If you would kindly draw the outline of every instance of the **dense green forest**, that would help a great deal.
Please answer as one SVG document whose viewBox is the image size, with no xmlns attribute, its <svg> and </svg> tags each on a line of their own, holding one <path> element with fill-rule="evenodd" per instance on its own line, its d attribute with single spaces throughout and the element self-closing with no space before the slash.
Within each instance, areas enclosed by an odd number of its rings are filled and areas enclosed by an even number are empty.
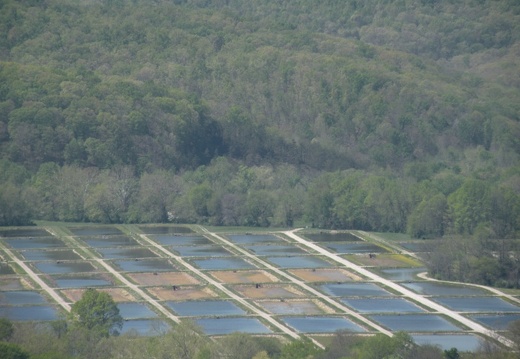
<svg viewBox="0 0 520 359">
<path fill-rule="evenodd" d="M 25 225 L 36 219 L 85 222 L 181 222 L 220 225 L 272 226 L 308 225 L 317 227 L 406 232 L 417 238 L 466 237 L 485 243 L 475 260 L 489 257 L 499 242 L 518 238 L 520 223 L 520 2 L 513 0 L 332 1 L 290 0 L 173 0 L 169 1 L 1 0 L 0 9 L 0 225 Z M 512 259 L 504 249 L 494 260 L 504 268 Z M 520 285 L 513 279 L 508 285 Z"/>
</svg>

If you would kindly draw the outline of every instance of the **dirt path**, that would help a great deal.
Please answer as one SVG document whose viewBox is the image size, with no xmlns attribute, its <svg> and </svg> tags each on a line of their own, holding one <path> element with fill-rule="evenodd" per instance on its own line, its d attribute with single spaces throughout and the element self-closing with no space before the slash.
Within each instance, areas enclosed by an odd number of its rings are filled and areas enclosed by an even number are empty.
<svg viewBox="0 0 520 359">
<path fill-rule="evenodd" d="M 509 347 L 513 347 L 514 343 L 508 339 L 463 316 L 457 312 L 451 310 L 400 285 L 373 273 L 337 255 L 326 250 L 321 247 L 302 238 L 294 233 L 300 229 L 296 229 L 290 231 L 282 232 L 286 235 L 301 244 L 318 252 L 319 253 L 376 282 L 394 290 L 407 298 L 409 298 L 439 313 L 447 316 L 469 328 L 475 332 L 479 333 L 494 339 Z"/>
<path fill-rule="evenodd" d="M 50 296 L 62 307 L 68 312 L 70 312 L 71 308 L 70 304 L 69 304 L 52 288 L 48 285 L 28 266 L 21 260 L 19 259 L 8 249 L 0 242 L 0 247 L 7 255 L 13 261 L 25 271 L 33 281 L 34 281 Z"/>
</svg>

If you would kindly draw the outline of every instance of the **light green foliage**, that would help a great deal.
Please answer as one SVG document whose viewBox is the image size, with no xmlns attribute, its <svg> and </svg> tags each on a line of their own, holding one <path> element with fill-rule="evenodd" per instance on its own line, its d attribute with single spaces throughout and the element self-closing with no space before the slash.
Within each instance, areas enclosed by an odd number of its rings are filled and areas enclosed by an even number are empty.
<svg viewBox="0 0 520 359">
<path fill-rule="evenodd" d="M 89 288 L 84 293 L 81 299 L 73 304 L 70 314 L 74 323 L 81 327 L 98 333 L 103 336 L 107 336 L 111 334 L 117 334 L 121 328 L 123 323 L 122 317 L 119 314 L 119 309 L 108 293 L 102 292 Z"/>
<path fill-rule="evenodd" d="M 280 355 L 280 359 L 312 359 L 322 351 L 319 347 L 316 346 L 313 342 L 308 339 L 302 339 L 298 340 L 295 340 L 287 344 L 283 347 Z"/>
</svg>

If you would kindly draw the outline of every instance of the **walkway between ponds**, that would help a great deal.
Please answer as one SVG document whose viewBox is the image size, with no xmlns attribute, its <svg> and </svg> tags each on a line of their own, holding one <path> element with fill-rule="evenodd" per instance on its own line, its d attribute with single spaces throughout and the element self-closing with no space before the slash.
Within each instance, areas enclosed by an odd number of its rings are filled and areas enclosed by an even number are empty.
<svg viewBox="0 0 520 359">
<path fill-rule="evenodd" d="M 439 313 L 447 316 L 464 325 L 477 333 L 482 334 L 499 341 L 503 344 L 509 347 L 514 347 L 514 343 L 510 340 L 497 334 L 496 332 L 489 330 L 481 325 L 439 304 L 400 285 L 371 272 L 364 268 L 349 261 L 344 258 L 298 236 L 295 232 L 301 229 L 288 230 L 281 233 L 283 233 L 297 242 L 305 246 L 314 250 L 319 253 L 372 280 L 387 287 L 392 289 L 406 297 L 411 299 Z"/>
<path fill-rule="evenodd" d="M 143 234 L 139 234 L 139 237 L 146 242 L 169 257 L 174 259 L 194 274 L 198 276 L 210 284 L 214 286 L 231 298 L 248 308 L 262 318 L 288 335 L 295 339 L 300 339 L 299 335 L 291 329 L 283 325 L 271 317 L 269 314 L 262 311 L 250 303 L 227 288 L 222 284 L 189 263 L 179 256 L 153 241 Z M 201 227 L 208 235 L 210 232 Z"/>
<path fill-rule="evenodd" d="M 279 268 L 256 256 L 232 242 L 216 234 L 209 231 L 203 227 L 199 226 L 203 232 L 214 237 L 252 260 L 260 264 L 266 268 L 287 279 L 293 284 L 298 286 L 306 291 L 311 293 L 322 300 L 342 311 L 346 314 L 350 315 L 365 324 L 379 332 L 383 333 L 389 336 L 393 336 L 392 332 L 387 330 L 376 323 L 372 321 L 333 299 L 310 286 L 304 282 L 279 269 Z"/>
<path fill-rule="evenodd" d="M 127 287 L 138 295 L 147 302 L 149 303 L 167 317 L 177 323 L 180 323 L 180 319 L 174 315 L 170 312 L 153 298 L 137 286 L 128 280 L 121 274 L 108 264 L 106 263 L 104 259 L 99 258 L 89 247 L 82 246 L 73 236 L 68 236 L 65 238 L 83 251 L 89 256 L 86 257 L 78 253 L 83 259 L 88 260 L 94 260 L 120 281 Z M 53 232 L 50 228 L 46 228 L 50 233 L 57 237 L 61 237 L 57 233 L 53 233 Z"/>
</svg>

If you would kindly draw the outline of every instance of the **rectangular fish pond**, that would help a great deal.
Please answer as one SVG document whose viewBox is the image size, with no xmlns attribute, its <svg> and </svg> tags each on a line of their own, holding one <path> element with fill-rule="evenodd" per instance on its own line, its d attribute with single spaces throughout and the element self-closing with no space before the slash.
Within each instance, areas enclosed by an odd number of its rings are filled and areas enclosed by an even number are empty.
<svg viewBox="0 0 520 359">
<path fill-rule="evenodd" d="M 484 325 L 489 328 L 496 330 L 507 330 L 510 324 L 516 321 L 520 320 L 520 314 L 480 314 L 478 315 L 474 315 L 468 316 L 473 320 L 478 322 Z"/>
<path fill-rule="evenodd" d="M 34 266 L 40 271 L 47 274 L 57 274 L 74 273 L 93 272 L 98 270 L 89 262 L 83 261 L 56 261 L 54 262 L 35 262 Z"/>
<path fill-rule="evenodd" d="M 16 306 L 9 305 L 11 306 L 0 306 L 0 317 L 4 317 L 10 320 L 15 321 L 53 321 L 58 319 L 58 311 L 55 306 L 47 305 Z"/>
<path fill-rule="evenodd" d="M 341 301 L 356 311 L 362 313 L 411 313 L 424 312 L 424 310 L 414 304 L 413 303 L 401 298 L 364 298 L 362 299 L 355 298 L 351 299 L 343 299 Z"/>
<path fill-rule="evenodd" d="M 92 247 L 96 248 L 109 247 L 132 246 L 139 246 L 139 244 L 133 239 L 127 236 L 101 236 L 97 237 L 82 237 L 81 239 L 87 244 Z"/>
<path fill-rule="evenodd" d="M 347 232 L 323 232 L 321 233 L 312 233 L 304 234 L 305 237 L 314 242 L 351 242 L 362 241 L 359 237 Z"/>
<path fill-rule="evenodd" d="M 215 258 L 197 259 L 193 260 L 194 264 L 198 267 L 205 270 L 211 270 L 244 269 L 252 269 L 256 267 L 250 263 L 240 258 L 236 257 L 225 257 L 221 258 Z"/>
<path fill-rule="evenodd" d="M 474 352 L 478 350 L 481 344 L 481 338 L 477 336 L 469 334 L 451 334 L 447 335 L 437 334 L 431 335 L 421 334 L 419 335 L 412 335 L 414 342 L 419 345 L 426 345 L 424 344 L 434 345 L 439 347 L 443 350 L 448 350 L 452 348 L 456 348 L 460 352 Z"/>
<path fill-rule="evenodd" d="M 285 317 L 279 318 L 300 333 L 333 333 L 339 330 L 345 330 L 351 332 L 365 332 L 365 329 L 354 323 L 348 319 L 343 317 L 312 316 L 299 317 L 296 316 L 292 317 Z"/>
<path fill-rule="evenodd" d="M 39 228 L 29 229 L 27 229 L 23 228 L 25 229 L 18 229 L 0 230 L 0 237 L 5 237 L 7 238 L 12 237 L 41 237 L 50 236 L 50 233 L 43 229 Z"/>
<path fill-rule="evenodd" d="M 324 284 L 318 287 L 319 289 L 329 295 L 339 297 L 380 297 L 393 296 L 393 294 L 376 285 L 372 283 L 334 283 L 332 284 Z"/>
<path fill-rule="evenodd" d="M 221 335 L 230 334 L 236 332 L 255 334 L 265 334 L 273 332 L 258 320 L 259 319 L 248 317 L 247 318 L 241 317 L 227 317 L 225 318 L 203 318 L 195 320 L 195 323 L 202 328 L 205 334 L 210 335 Z"/>
<path fill-rule="evenodd" d="M 411 281 L 417 279 L 417 274 L 422 273 L 428 270 L 424 267 L 416 267 L 412 268 L 389 268 L 380 270 L 382 276 L 387 279 L 394 281 Z"/>
<path fill-rule="evenodd" d="M 280 257 L 275 257 L 273 256 L 265 258 L 270 262 L 281 268 L 326 268 L 334 266 L 329 262 L 319 257 L 313 256 L 296 256 Z"/>
<path fill-rule="evenodd" d="M 177 302 L 169 301 L 164 303 L 175 312 L 178 316 L 193 316 L 197 317 L 210 316 L 237 316 L 244 315 L 247 313 L 231 301 L 223 300 L 204 300 L 200 301 L 195 301 Z"/>
<path fill-rule="evenodd" d="M 123 326 L 120 333 L 123 335 L 148 336 L 157 336 L 162 335 L 169 331 L 171 327 L 168 323 L 163 320 L 155 319 L 139 319 L 135 320 L 126 320 L 123 322 Z"/>
<path fill-rule="evenodd" d="M 159 259 L 150 259 L 118 260 L 114 261 L 114 264 L 118 266 L 122 271 L 131 272 L 156 272 L 171 271 L 175 271 L 178 269 L 167 259 L 157 258 Z"/>
<path fill-rule="evenodd" d="M 35 249 L 58 248 L 66 248 L 66 245 L 60 240 L 56 238 L 52 237 L 38 237 L 36 238 L 25 238 L 7 239 L 6 242 L 9 246 L 15 249 Z"/>
<path fill-rule="evenodd" d="M 419 314 L 408 314 L 398 315 L 392 314 L 394 315 L 371 315 L 370 318 L 393 331 L 425 332 L 440 331 L 448 332 L 461 331 L 461 329 L 439 315 Z"/>
<path fill-rule="evenodd" d="M 151 238 L 155 240 L 161 244 L 167 246 L 186 246 L 205 245 L 214 244 L 210 240 L 205 237 L 196 235 L 181 236 L 171 235 L 156 235 Z"/>
<path fill-rule="evenodd" d="M 25 250 L 20 252 L 25 259 L 33 261 L 53 261 L 76 260 L 80 260 L 82 259 L 75 251 L 68 249 L 63 250 Z"/>
<path fill-rule="evenodd" d="M 45 297 L 36 291 L 23 290 L 21 291 L 10 291 L 0 292 L 0 304 L 18 305 L 41 304 L 47 303 Z"/>
<path fill-rule="evenodd" d="M 253 235 L 246 234 L 242 235 L 225 235 L 231 241 L 237 244 L 255 244 L 276 243 L 285 244 L 286 242 L 279 238 L 273 235 L 265 234 L 266 235 L 257 234 Z"/>
<path fill-rule="evenodd" d="M 140 247 L 138 248 L 98 248 L 97 250 L 104 258 L 113 259 L 123 259 L 148 258 L 159 257 L 153 252 L 147 248 Z"/>
<path fill-rule="evenodd" d="M 202 245 L 200 246 L 185 246 L 173 247 L 173 250 L 177 252 L 180 256 L 185 257 L 227 257 L 235 255 L 224 248 L 220 246 L 214 245 Z"/>
<path fill-rule="evenodd" d="M 439 297 L 433 299 L 442 305 L 459 312 L 486 312 L 490 313 L 503 312 L 520 312 L 520 307 L 510 303 L 497 297 Z"/>
<path fill-rule="evenodd" d="M 81 275 L 70 275 L 68 276 L 53 276 L 51 280 L 55 283 L 56 286 L 63 289 L 78 288 L 100 287 L 111 286 L 114 284 L 107 279 L 100 275 L 95 276 Z"/>
<path fill-rule="evenodd" d="M 325 242 L 320 244 L 326 247 L 329 249 L 338 253 L 347 254 L 373 253 L 383 253 L 387 252 L 387 250 L 377 245 L 370 243 L 363 242 L 355 243 L 337 243 L 333 242 L 329 243 Z"/>
<path fill-rule="evenodd" d="M 439 283 L 435 282 L 431 282 L 417 281 L 418 282 L 402 283 L 402 285 L 420 294 L 430 295 L 437 296 L 471 296 L 491 294 L 489 292 L 481 288 L 460 285 Z"/>
<path fill-rule="evenodd" d="M 133 319 L 155 318 L 159 315 L 153 311 L 144 303 L 118 303 L 117 306 L 120 312 L 121 317 L 126 320 Z"/>
<path fill-rule="evenodd" d="M 276 315 L 309 315 L 324 314 L 324 310 L 315 302 L 311 300 L 286 300 L 282 301 L 278 300 L 263 300 L 256 303 L 264 307 L 268 311 Z"/>
<path fill-rule="evenodd" d="M 290 245 L 279 245 L 275 244 L 271 245 L 267 244 L 268 245 L 248 245 L 244 247 L 258 256 L 265 256 L 269 255 L 278 256 L 285 256 L 294 255 L 307 254 L 309 253 L 300 248 L 296 246 Z"/>
<path fill-rule="evenodd" d="M 85 227 L 69 227 L 68 229 L 76 236 L 103 236 L 122 235 L 123 233 L 118 229 L 114 226 L 103 226 L 99 227 L 87 226 Z"/>
<path fill-rule="evenodd" d="M 142 232 L 146 234 L 159 235 L 184 234 L 189 233 L 194 233 L 191 228 L 183 226 L 139 226 L 139 228 Z"/>
</svg>

